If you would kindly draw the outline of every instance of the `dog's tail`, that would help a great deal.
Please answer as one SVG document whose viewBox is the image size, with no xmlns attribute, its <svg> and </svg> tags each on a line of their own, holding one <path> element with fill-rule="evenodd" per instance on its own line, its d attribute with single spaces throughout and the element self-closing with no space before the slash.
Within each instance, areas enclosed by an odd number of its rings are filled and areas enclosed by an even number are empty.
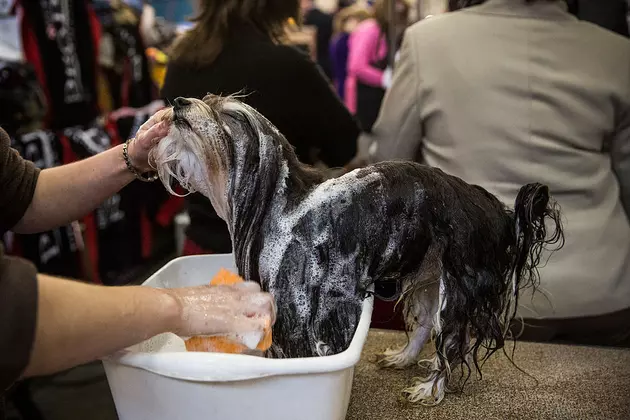
<svg viewBox="0 0 630 420">
<path fill-rule="evenodd" d="M 515 233 L 514 243 L 510 253 L 510 265 L 508 269 L 512 287 L 507 291 L 508 296 L 503 323 L 506 335 L 516 314 L 520 289 L 531 288 L 534 292 L 540 283 L 538 270 L 544 249 L 554 251 L 559 250 L 564 244 L 564 234 L 558 205 L 550 196 L 548 186 L 536 183 L 526 185 L 521 188 L 516 198 L 513 213 Z M 553 233 L 548 235 L 548 228 L 553 229 Z M 555 247 L 550 249 L 550 245 Z"/>
</svg>

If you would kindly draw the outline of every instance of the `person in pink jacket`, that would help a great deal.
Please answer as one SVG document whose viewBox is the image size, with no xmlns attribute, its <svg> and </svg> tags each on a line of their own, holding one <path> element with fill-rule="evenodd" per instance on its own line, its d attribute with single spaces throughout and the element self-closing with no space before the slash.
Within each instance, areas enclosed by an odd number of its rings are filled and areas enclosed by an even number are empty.
<svg viewBox="0 0 630 420">
<path fill-rule="evenodd" d="M 352 32 L 349 41 L 349 47 L 348 70 L 345 87 L 345 104 L 352 113 L 357 113 L 357 82 L 378 88 L 386 89 L 391 81 L 391 70 L 387 69 L 388 47 L 387 36 L 389 21 L 388 14 L 390 1 L 396 1 L 398 14 L 396 21 L 403 24 L 403 28 L 406 24 L 406 18 L 409 8 L 403 0 L 376 0 L 374 7 L 374 17 L 363 22 Z"/>
</svg>

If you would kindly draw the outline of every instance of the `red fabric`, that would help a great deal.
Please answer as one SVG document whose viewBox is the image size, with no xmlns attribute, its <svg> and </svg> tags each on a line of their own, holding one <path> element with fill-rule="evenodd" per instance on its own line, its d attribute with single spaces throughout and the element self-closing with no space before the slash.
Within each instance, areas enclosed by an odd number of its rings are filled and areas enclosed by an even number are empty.
<svg viewBox="0 0 630 420">
<path fill-rule="evenodd" d="M 22 47 L 25 60 L 30 63 L 33 67 L 40 85 L 46 97 L 47 103 L 51 103 L 50 93 L 47 87 L 45 73 L 39 52 L 39 48 L 35 34 L 31 29 L 31 24 L 20 7 L 17 8 L 22 41 Z M 45 125 L 49 127 L 52 111 L 49 107 L 45 120 Z M 19 5 L 19 1 L 17 1 L 15 5 Z"/>
<path fill-rule="evenodd" d="M 186 239 L 184 243 L 183 250 L 183 256 L 203 255 L 212 254 L 215 253 L 209 250 L 205 250 L 201 247 L 192 241 L 188 239 Z"/>
<path fill-rule="evenodd" d="M 372 318 L 371 327 L 375 328 L 391 330 L 405 330 L 404 320 L 402 314 L 402 302 L 395 309 L 396 301 L 390 302 L 381 300 L 375 297 Z"/>
<path fill-rule="evenodd" d="M 146 207 L 142 209 L 140 218 L 142 241 L 141 243 L 142 247 L 142 256 L 144 259 L 148 259 L 152 257 L 153 239 L 153 227 L 150 219 L 147 214 Z"/>
<path fill-rule="evenodd" d="M 123 144 L 117 129 L 116 122 L 108 116 L 105 122 L 104 128 L 107 133 L 111 139 L 111 147 L 114 147 L 118 145 Z"/>
<path fill-rule="evenodd" d="M 92 33 L 92 37 L 94 49 L 94 66 L 93 71 L 96 76 L 99 72 L 99 58 L 101 35 L 102 35 L 101 26 L 100 22 L 91 4 L 91 2 L 87 2 L 86 7 L 87 7 Z M 100 112 L 99 102 L 97 99 L 93 101 L 96 109 Z M 95 85 L 95 89 L 94 91 L 97 96 L 98 94 L 98 90 Z M 95 83 L 98 84 L 96 77 L 95 79 Z"/>
<path fill-rule="evenodd" d="M 129 90 L 131 83 L 132 76 L 131 71 L 132 71 L 130 62 L 128 58 L 125 58 L 125 61 L 123 65 L 123 72 L 121 92 L 121 107 L 125 107 L 129 106 Z"/>
<path fill-rule="evenodd" d="M 163 227 L 167 227 L 171 225 L 176 215 L 182 211 L 185 205 L 185 201 L 183 197 L 172 196 L 161 206 L 156 216 L 156 220 L 157 224 Z"/>
<path fill-rule="evenodd" d="M 92 274 L 93 283 L 102 284 L 99 273 L 99 252 L 96 222 L 95 221 L 94 213 L 92 211 L 88 216 L 84 217 L 83 222 L 86 228 L 85 235 L 85 245 L 90 259 Z"/>
<path fill-rule="evenodd" d="M 62 148 L 62 161 L 64 165 L 77 161 L 77 157 L 72 149 L 70 142 L 67 137 L 61 134 L 57 137 L 61 140 L 60 141 Z"/>
</svg>

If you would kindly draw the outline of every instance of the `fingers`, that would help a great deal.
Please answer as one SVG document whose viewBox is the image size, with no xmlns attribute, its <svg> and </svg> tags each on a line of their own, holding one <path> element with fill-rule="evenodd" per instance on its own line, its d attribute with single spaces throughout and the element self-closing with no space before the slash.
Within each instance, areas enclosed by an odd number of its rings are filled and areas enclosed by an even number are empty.
<svg viewBox="0 0 630 420">
<path fill-rule="evenodd" d="M 243 282 L 235 285 L 236 288 L 244 292 L 252 293 L 256 293 L 261 291 L 260 285 L 258 283 L 254 282 Z"/>
<path fill-rule="evenodd" d="M 149 129 L 162 122 L 165 122 L 165 117 L 167 113 L 167 109 L 163 108 L 158 111 L 154 114 L 143 124 L 142 124 L 138 130 L 138 135 L 139 135 L 149 130 Z"/>
<path fill-rule="evenodd" d="M 149 129 L 142 133 L 139 132 L 136 136 L 136 139 L 144 149 L 150 149 L 155 143 L 168 135 L 169 129 L 169 124 L 163 121 L 155 124 L 149 128 Z"/>
<path fill-rule="evenodd" d="M 245 296 L 243 300 L 245 314 L 248 318 L 259 317 L 268 319 L 271 325 L 275 324 L 276 309 L 274 300 L 270 294 L 264 293 L 256 293 Z"/>
<path fill-rule="evenodd" d="M 196 335 L 205 335 L 229 333 L 241 333 L 262 331 L 275 323 L 276 315 L 276 308 L 271 294 L 261 292 L 260 287 L 257 283 L 246 282 L 235 285 L 227 286 L 205 286 L 181 289 L 171 289 L 170 291 L 179 301 L 182 307 L 182 325 L 180 334 L 185 336 Z"/>
</svg>

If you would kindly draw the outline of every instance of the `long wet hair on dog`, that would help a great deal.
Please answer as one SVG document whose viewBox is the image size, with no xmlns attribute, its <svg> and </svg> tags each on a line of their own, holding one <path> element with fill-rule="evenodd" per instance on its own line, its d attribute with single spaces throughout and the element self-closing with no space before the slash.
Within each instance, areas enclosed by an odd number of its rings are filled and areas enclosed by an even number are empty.
<svg viewBox="0 0 630 420">
<path fill-rule="evenodd" d="M 505 345 L 522 290 L 538 286 L 538 268 L 544 250 L 551 245 L 563 245 L 560 213 L 546 186 L 532 183 L 521 188 L 512 210 L 505 207 L 497 198 L 479 186 L 470 185 L 439 170 L 411 162 L 387 162 L 360 169 L 327 181 L 320 172 L 299 162 L 289 143 L 267 119 L 235 98 L 208 95 L 204 100 L 178 98 L 167 117 L 173 121 L 169 135 L 152 150 L 151 159 L 168 189 L 175 180 L 190 191 L 199 191 L 208 197 L 231 231 L 239 275 L 259 283 L 275 297 L 278 311 L 270 357 L 302 357 L 330 355 L 344 351 L 352 339 L 360 317 L 363 301 L 374 285 L 396 281 L 408 331 L 408 342 L 403 348 L 386 350 L 378 359 L 379 366 L 400 368 L 419 362 L 429 373 L 405 390 L 409 400 L 431 406 L 440 402 L 450 384 L 453 388 L 452 371 L 459 366 L 465 378 L 473 369 L 480 372 L 483 361 Z M 418 361 L 420 351 L 433 334 L 437 353 L 429 360 Z"/>
</svg>

